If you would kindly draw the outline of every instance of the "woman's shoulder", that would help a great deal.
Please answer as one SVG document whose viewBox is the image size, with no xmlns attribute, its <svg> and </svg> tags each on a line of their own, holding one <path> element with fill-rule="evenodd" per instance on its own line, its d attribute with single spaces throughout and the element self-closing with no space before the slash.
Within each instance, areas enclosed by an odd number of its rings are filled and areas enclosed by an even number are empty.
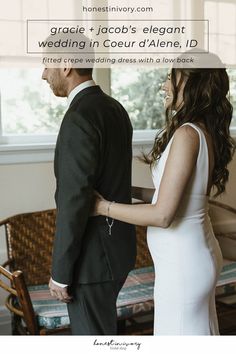
<svg viewBox="0 0 236 354">
<path fill-rule="evenodd" d="M 181 139 L 185 139 L 197 142 L 198 140 L 199 142 L 199 128 L 198 128 L 195 126 L 189 124 L 185 124 L 176 129 L 176 130 L 174 134 L 174 138 Z"/>
<path fill-rule="evenodd" d="M 191 150 L 191 152 L 195 152 L 198 153 L 199 149 L 200 142 L 199 135 L 198 131 L 191 125 L 185 124 L 176 129 L 176 130 L 173 136 L 173 141 L 172 146 L 175 147 L 180 147 L 186 150 Z"/>
</svg>

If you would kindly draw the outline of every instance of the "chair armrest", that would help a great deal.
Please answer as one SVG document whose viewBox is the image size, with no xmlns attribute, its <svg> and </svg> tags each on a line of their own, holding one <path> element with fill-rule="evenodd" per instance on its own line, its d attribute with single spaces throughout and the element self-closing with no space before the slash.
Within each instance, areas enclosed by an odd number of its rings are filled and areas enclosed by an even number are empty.
<svg viewBox="0 0 236 354">
<path fill-rule="evenodd" d="M 224 209 L 235 214 L 236 214 L 236 209 L 226 204 L 210 199 L 209 202 L 210 204 L 220 208 L 223 209 Z"/>
<path fill-rule="evenodd" d="M 22 310 L 21 310 L 15 306 L 13 304 L 13 296 L 11 293 L 7 298 L 5 302 L 5 306 L 7 307 L 9 311 L 19 316 L 24 318 L 24 314 Z"/>
<path fill-rule="evenodd" d="M 145 203 L 151 203 L 155 190 L 154 188 L 149 188 L 134 186 L 132 186 L 132 190 L 131 192 L 132 198 L 143 201 Z"/>
<path fill-rule="evenodd" d="M 5 268 L 6 267 L 12 264 L 13 264 L 13 259 L 8 259 L 8 260 L 4 262 L 1 266 Z"/>
</svg>

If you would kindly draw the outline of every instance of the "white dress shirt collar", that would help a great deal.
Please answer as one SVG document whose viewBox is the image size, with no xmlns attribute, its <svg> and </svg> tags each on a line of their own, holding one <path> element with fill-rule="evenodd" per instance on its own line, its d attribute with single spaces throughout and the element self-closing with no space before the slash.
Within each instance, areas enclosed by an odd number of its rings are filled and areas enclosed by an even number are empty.
<svg viewBox="0 0 236 354">
<path fill-rule="evenodd" d="M 75 96 L 81 91 L 86 88 L 93 86 L 94 86 L 97 84 L 93 81 L 95 80 L 88 80 L 84 82 L 75 87 L 69 94 L 67 100 L 68 107 L 69 107 Z"/>
</svg>

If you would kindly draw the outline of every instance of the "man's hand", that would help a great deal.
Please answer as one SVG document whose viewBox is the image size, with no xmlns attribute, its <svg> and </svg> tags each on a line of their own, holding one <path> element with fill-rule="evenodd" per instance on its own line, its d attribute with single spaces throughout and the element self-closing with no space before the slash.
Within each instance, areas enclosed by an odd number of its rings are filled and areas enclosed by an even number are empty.
<svg viewBox="0 0 236 354">
<path fill-rule="evenodd" d="M 68 287 L 62 287 L 58 286 L 52 282 L 52 281 L 51 277 L 49 283 L 49 288 L 51 296 L 55 297 L 59 300 L 63 302 L 68 303 L 72 300 L 72 298 L 68 293 Z"/>
</svg>

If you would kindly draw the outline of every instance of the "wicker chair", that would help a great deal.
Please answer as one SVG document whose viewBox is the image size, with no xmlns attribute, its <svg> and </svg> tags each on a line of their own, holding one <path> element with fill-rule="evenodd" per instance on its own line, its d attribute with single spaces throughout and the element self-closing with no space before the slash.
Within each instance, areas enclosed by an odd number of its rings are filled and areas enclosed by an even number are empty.
<svg viewBox="0 0 236 354">
<path fill-rule="evenodd" d="M 231 282 L 229 278 L 229 280 L 225 286 L 218 286 L 216 289 L 216 304 L 220 331 L 221 335 L 230 334 L 236 335 L 236 281 L 235 270 L 233 271 Z M 220 247 L 224 258 L 232 262 L 236 262 L 236 229 L 232 223 L 226 228 L 221 225 L 220 228 L 215 228 L 215 234 L 219 242 Z M 224 213 L 230 216 L 230 219 L 236 221 L 236 209 L 223 203 L 216 201 L 210 200 L 211 208 L 210 213 L 212 218 L 218 220 L 219 213 Z M 226 263 L 225 268 L 225 276 L 229 273 L 230 265 Z M 224 277 L 224 273 L 221 273 L 222 277 Z"/>
<path fill-rule="evenodd" d="M 55 230 L 55 221 L 56 211 L 53 209 L 37 212 L 25 213 L 10 217 L 0 222 L 0 226 L 5 226 L 8 259 L 0 268 L 0 273 L 2 280 L 0 278 L 0 286 L 11 294 L 6 298 L 6 306 L 12 314 L 12 330 L 13 334 L 39 334 L 43 335 L 64 332 L 69 333 L 69 326 L 60 326 L 60 328 L 50 329 L 40 326 L 32 304 L 32 294 L 28 292 L 31 287 L 39 287 L 48 283 L 50 276 L 52 247 Z M 153 264 L 147 247 L 146 240 L 146 228 L 142 227 L 137 227 L 137 236 L 138 241 L 137 248 L 137 259 L 135 268 L 147 267 Z M 133 316 L 129 316 L 126 318 L 123 316 L 119 323 L 120 332 L 125 333 L 124 319 L 128 319 Z"/>
<path fill-rule="evenodd" d="M 136 259 L 135 268 L 136 269 L 140 268 L 153 266 L 153 262 L 147 245 L 146 234 L 147 228 L 142 226 L 136 226 L 137 249 L 137 255 Z"/>
<path fill-rule="evenodd" d="M 27 334 L 27 331 L 32 334 L 38 334 L 38 328 L 37 323 L 31 301 L 25 281 L 23 273 L 20 271 L 16 271 L 12 273 L 6 270 L 4 266 L 0 266 L 0 275 L 6 279 L 10 280 L 11 285 L 10 285 L 2 280 L 0 280 L 0 286 L 8 292 L 10 293 L 5 302 L 6 306 L 13 315 L 14 313 L 14 328 L 15 326 L 14 334 Z M 26 327 L 21 326 L 21 318 L 25 320 Z M 3 265 L 7 266 L 7 262 Z M 16 302 L 16 297 L 17 299 L 17 305 Z"/>
<path fill-rule="evenodd" d="M 0 222 L 0 226 L 5 225 L 8 260 L 0 268 L 0 275 L 6 279 L 0 281 L 0 286 L 10 293 L 6 301 L 6 307 L 10 310 L 13 315 L 12 320 L 12 326 L 13 334 L 54 334 L 59 331 L 68 332 L 68 327 L 52 330 L 48 330 L 44 328 L 39 328 L 27 287 L 48 283 L 50 277 L 51 261 L 52 246 L 55 228 L 55 210 L 47 210 L 45 211 L 21 214 L 8 218 Z M 11 285 L 6 281 L 10 279 Z M 9 266 L 9 270 L 5 269 Z"/>
<path fill-rule="evenodd" d="M 38 319 L 31 301 L 32 295 L 29 291 L 29 286 L 41 286 L 41 284 L 47 284 L 50 276 L 52 246 L 55 229 L 55 210 L 46 210 L 46 211 L 27 213 L 14 216 L 6 219 L 0 222 L 0 226 L 5 226 L 8 256 L 8 260 L 0 267 L 0 286 L 11 294 L 6 298 L 6 305 L 13 315 L 13 334 L 54 334 L 64 332 L 69 334 L 69 326 L 60 326 L 60 328 L 49 329 L 39 324 Z M 151 334 L 152 326 L 153 301 L 150 295 L 148 302 L 133 305 L 137 311 L 135 314 L 129 314 L 120 318 L 120 334 Z M 147 267 L 154 266 L 146 243 L 146 227 L 136 227 L 137 235 L 137 258 L 134 272 Z M 211 202 L 216 206 L 222 209 L 225 209 L 236 214 L 236 210 L 217 202 Z M 139 322 L 139 319 L 146 315 L 150 316 L 148 320 Z M 233 312 L 232 306 L 227 306 L 227 311 Z M 135 281 L 137 281 L 137 273 L 135 273 Z M 151 282 L 149 281 L 148 287 L 151 287 Z M 217 298 L 221 301 L 221 296 Z M 1 280 L 4 277 L 6 281 Z"/>
</svg>

